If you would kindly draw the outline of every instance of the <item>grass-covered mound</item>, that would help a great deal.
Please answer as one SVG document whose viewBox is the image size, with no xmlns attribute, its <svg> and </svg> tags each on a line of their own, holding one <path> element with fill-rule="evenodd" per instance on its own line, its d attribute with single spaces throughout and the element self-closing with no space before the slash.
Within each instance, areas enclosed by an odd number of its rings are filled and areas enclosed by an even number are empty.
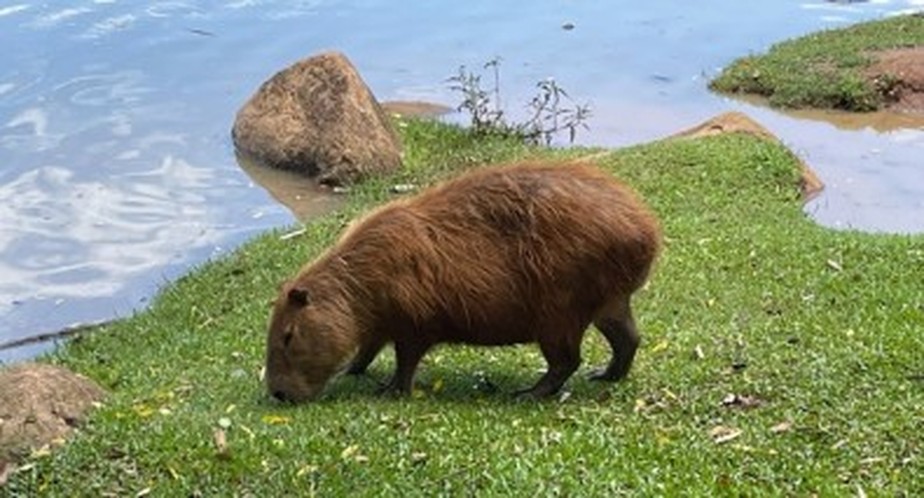
<svg viewBox="0 0 924 498">
<path fill-rule="evenodd" d="M 12 495 L 87 496 L 333 496 L 538 495 L 847 495 L 859 493 L 914 496 L 923 493 L 924 333 L 924 238 L 830 231 L 815 225 L 801 213 L 794 157 L 779 145 L 743 134 L 656 143 L 596 156 L 602 166 L 639 189 L 662 219 L 667 245 L 649 286 L 636 296 L 636 313 L 644 341 L 628 381 L 614 385 L 589 382 L 577 374 L 566 386 L 570 395 L 553 402 L 514 402 L 509 391 L 532 384 L 545 365 L 536 347 L 494 348 L 444 347 L 429 353 L 419 371 L 416 394 L 408 399 L 380 398 L 371 378 L 339 378 L 319 403 L 288 407 L 270 401 L 258 377 L 263 363 L 266 318 L 278 283 L 333 241 L 349 218 L 387 198 L 390 183 L 425 182 L 471 165 L 526 156 L 579 155 L 588 152 L 529 149 L 501 139 L 472 140 L 464 130 L 431 123 L 409 123 L 404 129 L 408 165 L 399 177 L 355 189 L 348 209 L 309 224 L 304 235 L 281 240 L 282 232 L 268 233 L 221 260 L 205 265 L 164 290 L 148 310 L 72 343 L 53 359 L 93 378 L 113 392 L 73 441 L 49 455 L 35 455 L 1 491 Z M 583 371 L 608 359 L 608 349 L 599 333 L 589 330 Z M 387 353 L 370 367 L 373 376 L 384 381 L 393 363 Z"/>
<path fill-rule="evenodd" d="M 753 94 L 768 97 L 772 106 L 798 108 L 808 107 L 841 109 L 852 111 L 869 111 L 879 109 L 913 93 L 924 93 L 918 73 L 924 58 L 924 14 L 915 14 L 888 18 L 854 25 L 846 28 L 823 31 L 776 44 L 766 54 L 746 56 L 735 61 L 710 83 L 711 88 L 720 92 Z M 896 54 L 895 50 L 915 48 L 922 50 Z"/>
</svg>

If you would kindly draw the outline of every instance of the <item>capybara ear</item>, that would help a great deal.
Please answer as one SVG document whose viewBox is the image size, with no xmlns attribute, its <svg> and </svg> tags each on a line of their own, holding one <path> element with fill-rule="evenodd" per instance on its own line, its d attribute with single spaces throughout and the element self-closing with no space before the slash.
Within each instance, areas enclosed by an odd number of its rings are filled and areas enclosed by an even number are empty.
<svg viewBox="0 0 924 498">
<path fill-rule="evenodd" d="M 309 303 L 309 294 L 307 289 L 298 287 L 292 287 L 288 293 L 288 299 L 291 304 L 301 307 L 307 306 Z"/>
</svg>

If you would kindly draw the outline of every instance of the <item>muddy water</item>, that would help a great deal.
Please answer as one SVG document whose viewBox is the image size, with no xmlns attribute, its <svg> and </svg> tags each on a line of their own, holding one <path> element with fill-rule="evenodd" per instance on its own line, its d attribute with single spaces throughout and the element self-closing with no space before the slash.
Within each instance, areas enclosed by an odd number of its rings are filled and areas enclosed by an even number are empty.
<svg viewBox="0 0 924 498">
<path fill-rule="evenodd" d="M 730 109 L 745 110 L 772 130 L 816 168 L 830 188 L 806 209 L 820 224 L 884 231 L 924 231 L 924 175 L 919 158 L 924 157 L 924 129 L 918 122 L 879 117 L 845 126 L 837 118 L 784 114 L 709 94 L 704 81 L 737 55 L 763 50 L 775 40 L 915 7 L 916 0 L 840 4 L 796 1 L 748 2 L 721 0 L 695 4 L 680 2 L 573 2 L 542 0 L 525 7 L 508 2 L 394 2 L 384 1 L 168 0 L 148 3 L 105 0 L 74 0 L 40 4 L 14 1 L 0 4 L 0 158 L 0 343 L 84 322 L 128 315 L 144 306 L 157 289 L 201 261 L 222 254 L 261 230 L 296 222 L 292 210 L 304 217 L 331 207 L 296 178 L 238 166 L 228 134 L 236 109 L 268 75 L 299 58 L 332 47 L 347 52 L 381 100 L 426 100 L 451 105 L 458 101 L 443 82 L 461 63 L 472 67 L 499 55 L 502 59 L 501 87 L 509 113 L 520 116 L 535 81 L 550 76 L 593 108 L 592 131 L 579 137 L 583 143 L 617 146 L 659 138 Z M 49 348 L 42 345 L 0 351 L 0 361 L 23 358 Z"/>
</svg>

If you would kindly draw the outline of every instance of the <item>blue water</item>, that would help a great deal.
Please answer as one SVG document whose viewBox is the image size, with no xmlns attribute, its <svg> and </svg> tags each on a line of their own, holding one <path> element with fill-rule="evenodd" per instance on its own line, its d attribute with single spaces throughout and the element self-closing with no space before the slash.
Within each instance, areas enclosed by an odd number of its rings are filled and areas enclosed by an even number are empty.
<svg viewBox="0 0 924 498">
<path fill-rule="evenodd" d="M 0 343 L 58 329 L 73 323 L 125 316 L 143 307 L 158 288 L 208 258 L 225 253 L 256 233 L 295 222 L 295 218 L 237 166 L 228 134 L 236 111 L 263 80 L 295 60 L 329 48 L 347 53 L 380 100 L 424 100 L 452 105 L 459 101 L 444 82 L 461 64 L 473 68 L 495 57 L 501 57 L 501 88 L 509 114 L 518 117 L 538 80 L 553 76 L 575 99 L 592 107 L 591 131 L 579 136 L 580 143 L 617 146 L 663 137 L 726 110 L 743 110 L 767 126 L 816 168 L 829 187 L 823 196 L 805 208 L 821 224 L 878 231 L 924 231 L 924 125 L 912 121 L 882 132 L 862 123 L 846 129 L 839 118 L 792 116 L 709 94 L 705 81 L 736 56 L 766 49 L 773 42 L 807 32 L 921 7 L 922 1 L 877 1 L 848 5 L 823 2 L 607 2 L 539 1 L 515 6 L 512 2 L 275 1 L 267 0 L 127 2 L 112 0 L 87 0 L 44 3 L 0 2 L 0 158 Z M 48 344 L 0 351 L 0 362 L 24 358 L 49 348 Z"/>
</svg>

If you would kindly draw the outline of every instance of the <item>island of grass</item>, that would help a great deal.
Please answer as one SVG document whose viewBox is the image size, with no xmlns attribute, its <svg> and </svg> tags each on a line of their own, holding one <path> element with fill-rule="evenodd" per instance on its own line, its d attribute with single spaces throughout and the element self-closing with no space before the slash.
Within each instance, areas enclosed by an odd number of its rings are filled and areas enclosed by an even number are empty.
<svg viewBox="0 0 924 498">
<path fill-rule="evenodd" d="M 767 97 L 771 105 L 786 108 L 823 108 L 862 112 L 888 108 L 907 112 L 924 113 L 924 14 L 912 14 L 871 21 L 840 29 L 824 31 L 774 45 L 766 54 L 746 56 L 735 61 L 710 83 L 710 88 L 723 93 L 751 94 Z"/>
<path fill-rule="evenodd" d="M 407 121 L 401 125 L 406 153 L 404 169 L 394 177 L 358 185 L 345 209 L 296 228 L 266 233 L 227 256 L 202 266 L 165 289 L 146 311 L 81 337 L 46 359 L 91 377 L 111 393 L 66 446 L 32 454 L 0 490 L 10 496 L 743 496 L 924 496 L 924 285 L 924 237 L 832 231 L 807 220 L 802 211 L 798 159 L 775 141 L 742 134 L 670 140 L 615 151 L 534 149 L 507 137 L 475 136 L 463 129 L 431 122 Z M 375 393 L 394 363 L 387 353 L 370 366 L 370 377 L 336 379 L 319 402 L 291 407 L 271 401 L 261 381 L 267 320 L 279 283 L 332 243 L 351 219 L 392 197 L 391 184 L 423 184 L 500 160 L 588 157 L 641 192 L 663 222 L 666 246 L 648 286 L 634 300 L 643 342 L 629 379 L 616 384 L 593 383 L 576 374 L 565 387 L 567 396 L 548 402 L 516 402 L 510 392 L 532 381 L 545 362 L 535 346 L 497 348 L 446 346 L 429 353 L 419 371 L 416 392 L 407 399 L 382 398 Z M 591 329 L 584 343 L 584 370 L 609 358 L 608 345 Z"/>
</svg>

